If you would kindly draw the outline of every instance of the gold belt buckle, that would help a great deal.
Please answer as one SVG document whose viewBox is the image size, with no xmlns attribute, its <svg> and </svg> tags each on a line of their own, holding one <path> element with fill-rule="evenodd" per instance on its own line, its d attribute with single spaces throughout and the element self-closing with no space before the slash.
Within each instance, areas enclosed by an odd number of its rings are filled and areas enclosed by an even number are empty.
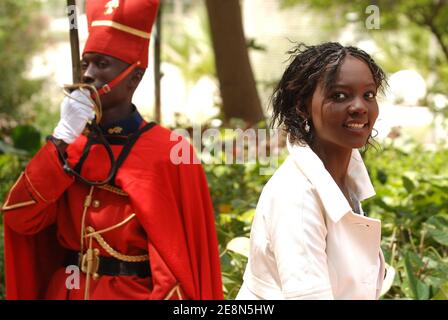
<svg viewBox="0 0 448 320">
<path fill-rule="evenodd" d="M 100 259 L 99 258 L 99 253 L 100 253 L 99 249 L 95 248 L 96 249 L 91 249 L 89 248 L 86 253 L 82 256 L 81 265 L 81 269 L 84 273 L 92 275 L 94 279 L 97 279 L 99 276 L 98 272 L 99 268 Z"/>
</svg>

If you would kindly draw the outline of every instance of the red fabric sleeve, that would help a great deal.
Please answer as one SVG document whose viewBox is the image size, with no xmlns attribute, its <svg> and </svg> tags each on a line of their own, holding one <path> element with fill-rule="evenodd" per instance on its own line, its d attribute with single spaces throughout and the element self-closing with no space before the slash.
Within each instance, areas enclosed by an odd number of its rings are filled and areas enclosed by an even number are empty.
<svg viewBox="0 0 448 320">
<path fill-rule="evenodd" d="M 4 223 L 16 232 L 29 235 L 37 233 L 55 222 L 56 216 L 56 207 L 55 202 L 72 183 L 74 179 L 65 173 L 59 160 L 57 151 L 54 145 L 49 141 L 33 158 L 29 163 L 17 181 L 11 189 L 7 197 L 2 209 L 4 213 Z"/>
<path fill-rule="evenodd" d="M 56 239 L 56 201 L 67 188 L 73 183 L 73 179 L 64 172 L 55 146 L 49 141 L 32 159 L 9 192 L 2 208 L 4 215 L 5 270 L 6 282 L 6 299 L 42 299 L 51 275 L 62 262 L 63 252 Z"/>
</svg>

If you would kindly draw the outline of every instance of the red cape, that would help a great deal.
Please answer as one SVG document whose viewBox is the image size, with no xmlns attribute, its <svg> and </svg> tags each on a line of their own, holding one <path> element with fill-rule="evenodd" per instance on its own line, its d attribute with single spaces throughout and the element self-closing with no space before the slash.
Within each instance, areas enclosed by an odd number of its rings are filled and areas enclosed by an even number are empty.
<svg viewBox="0 0 448 320">
<path fill-rule="evenodd" d="M 170 157 L 172 150 L 183 150 L 184 159 L 193 159 L 194 153 L 190 145 L 186 140 L 159 126 L 156 126 L 141 136 L 118 172 L 115 184 L 129 194 L 132 205 L 139 221 L 147 233 L 151 268 L 154 286 L 152 292 L 153 299 L 163 299 L 176 284 L 181 285 L 183 298 L 191 299 L 223 299 L 219 257 L 213 209 L 204 172 L 201 164 L 174 164 Z M 56 269 L 62 265 L 64 250 L 57 242 L 54 225 L 35 235 L 22 235 L 15 232 L 8 226 L 5 218 L 5 255 L 7 299 L 39 299 L 43 297 L 50 278 Z M 31 189 L 36 188 L 45 195 L 44 184 L 49 188 L 59 181 L 38 182 L 40 189 L 35 185 L 31 188 L 20 181 L 11 191 L 11 199 L 16 198 L 26 202 L 26 197 L 39 202 L 39 197 Z M 54 146 L 46 145 L 37 156 L 48 161 L 31 161 L 28 166 L 33 166 L 32 171 L 46 170 L 50 161 L 58 161 Z M 82 137 L 69 149 L 70 160 L 78 159 L 86 138 Z M 5 210 L 5 214 L 19 214 L 24 208 Z M 67 183 L 68 179 L 64 172 L 63 183 Z M 14 201 L 10 200 L 6 205 L 14 205 Z M 186 158 L 184 153 L 191 153 Z"/>
</svg>

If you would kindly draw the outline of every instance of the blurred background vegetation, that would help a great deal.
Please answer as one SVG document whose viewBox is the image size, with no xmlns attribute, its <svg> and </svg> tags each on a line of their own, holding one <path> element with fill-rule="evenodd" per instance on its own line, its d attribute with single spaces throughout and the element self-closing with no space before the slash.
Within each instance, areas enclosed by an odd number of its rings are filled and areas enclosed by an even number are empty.
<svg viewBox="0 0 448 320">
<path fill-rule="evenodd" d="M 448 157 L 447 143 L 448 89 L 448 2 L 443 0 L 364 1 L 294 0 L 164 0 L 163 4 L 162 29 L 162 124 L 174 128 L 201 124 L 204 128 L 213 127 L 223 132 L 227 128 L 265 127 L 270 115 L 269 96 L 285 68 L 287 57 L 284 53 L 296 42 L 315 43 L 331 40 L 358 46 L 371 53 L 391 78 L 391 90 L 379 101 L 384 116 L 378 120 L 378 147 L 370 149 L 363 155 L 378 195 L 364 203 L 366 213 L 383 221 L 382 247 L 388 264 L 395 268 L 396 274 L 390 289 L 382 298 L 389 299 L 448 299 Z M 59 101 L 63 98 L 55 74 L 60 67 L 53 54 L 61 44 L 68 46 L 68 33 L 57 25 L 65 19 L 64 0 L 1 0 L 0 5 L 0 161 L 0 203 L 15 180 L 57 122 Z M 255 207 L 260 193 L 270 175 L 260 175 L 261 163 L 223 165 L 206 163 L 205 167 L 215 208 L 226 299 L 233 299 L 238 291 L 247 259 L 242 248 L 227 245 L 235 238 L 248 237 Z M 374 12 L 367 9 L 373 3 L 379 10 L 380 28 L 369 27 L 368 21 Z M 0 298 L 4 297 L 3 239 L 0 239 Z M 404 70 L 411 70 L 419 75 L 415 78 L 393 78 Z M 281 163 L 287 155 L 281 144 L 277 151 Z M 153 114 L 153 103 L 142 111 L 149 119 Z M 429 119 L 422 125 L 407 125 L 413 120 L 423 120 L 421 115 Z M 70 61 L 65 54 L 62 65 L 70 71 Z M 79 1 L 80 14 L 84 7 L 84 1 Z M 46 64 L 41 62 L 43 55 L 49 59 Z M 147 98 L 142 103 L 149 101 L 148 90 L 144 90 Z M 36 73 L 36 65 L 45 71 Z M 405 114 L 411 120 L 402 122 Z M 421 93 L 409 99 L 417 90 Z"/>
</svg>

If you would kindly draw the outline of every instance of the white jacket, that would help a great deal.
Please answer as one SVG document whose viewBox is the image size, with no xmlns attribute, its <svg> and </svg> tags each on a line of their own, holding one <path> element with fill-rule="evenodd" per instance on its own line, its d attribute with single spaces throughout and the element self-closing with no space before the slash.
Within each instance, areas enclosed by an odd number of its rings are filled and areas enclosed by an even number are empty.
<svg viewBox="0 0 448 320">
<path fill-rule="evenodd" d="M 236 299 L 378 299 L 384 276 L 384 259 L 380 248 L 381 222 L 353 212 L 348 202 L 318 156 L 308 147 L 295 146 L 288 145 L 289 156 L 264 187 L 258 203 L 251 231 L 250 253 L 243 284 Z M 358 150 L 353 150 L 347 173 L 350 191 L 360 201 L 374 195 L 375 193 L 364 164 Z"/>
</svg>

